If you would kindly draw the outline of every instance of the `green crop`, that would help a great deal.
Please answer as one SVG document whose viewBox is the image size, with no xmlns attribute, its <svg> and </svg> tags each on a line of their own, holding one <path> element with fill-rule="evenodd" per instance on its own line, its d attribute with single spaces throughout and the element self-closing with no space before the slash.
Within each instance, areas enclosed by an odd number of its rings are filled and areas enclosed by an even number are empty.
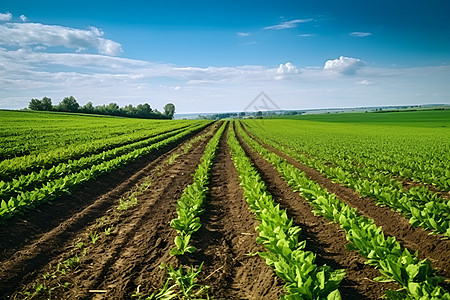
<svg viewBox="0 0 450 300">
<path fill-rule="evenodd" d="M 144 155 L 146 155 L 168 144 L 179 140 L 191 133 L 199 130 L 207 124 L 204 123 L 199 125 L 188 128 L 176 134 L 144 147 L 131 150 L 118 157 L 113 157 L 108 160 L 102 160 L 97 164 L 93 165 L 89 168 L 76 172 L 65 175 L 51 181 L 46 182 L 39 188 L 32 190 L 22 192 L 15 197 L 12 197 L 8 200 L 2 200 L 0 206 L 0 221 L 7 219 L 14 215 L 27 209 L 33 208 L 45 202 L 49 202 L 59 196 L 67 194 L 71 191 L 85 182 L 92 180 L 102 175 L 117 169 L 131 162 Z"/>
<path fill-rule="evenodd" d="M 327 177 L 353 189 L 363 196 L 376 199 L 377 205 L 386 205 L 405 216 L 413 226 L 419 226 L 450 237 L 450 199 L 446 200 L 430 189 L 425 184 L 434 185 L 444 191 L 449 191 L 450 171 L 446 163 L 450 158 L 450 142 L 448 129 L 414 128 L 414 132 L 398 126 L 375 125 L 357 126 L 353 124 L 340 124 L 332 123 L 333 127 L 322 122 L 283 120 L 264 120 L 265 124 L 254 120 L 244 123 L 251 132 L 266 143 L 289 155 L 300 162 L 319 171 Z M 403 188 L 401 181 L 405 179 L 423 184 L 409 189 Z"/>
<path fill-rule="evenodd" d="M 182 195 L 177 202 L 177 213 L 178 217 L 170 222 L 170 226 L 176 230 L 179 234 L 175 239 L 175 247 L 170 252 L 171 255 L 182 255 L 186 253 L 191 253 L 197 250 L 194 246 L 190 246 L 189 242 L 192 234 L 200 229 L 201 225 L 199 216 L 204 212 L 203 205 L 208 189 L 207 184 L 209 183 L 210 171 L 220 139 L 226 127 L 226 123 L 224 123 L 209 142 L 206 146 L 200 162 L 193 176 L 193 183 L 185 188 Z"/>
<path fill-rule="evenodd" d="M 263 147 L 240 129 L 239 133 L 247 143 L 278 170 L 280 174 L 294 190 L 300 192 L 302 196 L 312 204 L 315 214 L 321 215 L 339 224 L 347 232 L 346 237 L 351 243 L 347 245 L 348 249 L 357 251 L 367 259 L 366 263 L 374 266 L 379 269 L 382 275 L 375 280 L 384 281 L 397 281 L 403 288 L 399 291 L 390 291 L 386 294 L 389 299 L 450 299 L 450 294 L 439 285 L 444 279 L 436 275 L 436 271 L 432 269 L 428 259 L 418 260 L 417 253 L 412 254 L 401 246 L 399 242 L 393 237 L 385 237 L 381 227 L 376 226 L 373 220 L 360 215 L 357 211 L 339 200 L 334 194 L 329 193 L 312 180 L 307 178 L 305 173 L 296 168 L 281 157 Z"/>
<path fill-rule="evenodd" d="M 304 251 L 306 241 L 298 242 L 301 228 L 293 225 L 293 221 L 287 217 L 286 211 L 282 209 L 273 200 L 259 174 L 255 169 L 236 139 L 234 130 L 229 129 L 228 140 L 234 164 L 239 175 L 240 184 L 244 191 L 244 197 L 249 205 L 250 209 L 261 223 L 256 229 L 259 233 L 257 241 L 268 250 L 258 254 L 265 259 L 266 263 L 273 268 L 276 274 L 286 282 L 284 288 L 287 293 L 281 299 L 341 299 L 338 287 L 345 274 L 344 270 L 334 270 L 328 266 L 318 266 L 315 262 L 316 255 L 310 251 Z"/>
</svg>

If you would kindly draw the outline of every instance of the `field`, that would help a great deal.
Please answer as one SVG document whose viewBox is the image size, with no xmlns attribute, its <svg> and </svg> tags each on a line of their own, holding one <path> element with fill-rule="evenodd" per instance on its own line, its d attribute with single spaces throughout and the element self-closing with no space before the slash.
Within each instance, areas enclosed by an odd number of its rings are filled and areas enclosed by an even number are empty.
<svg viewBox="0 0 450 300">
<path fill-rule="evenodd" d="M 450 259 L 450 111 L 334 114 L 299 116 L 283 119 L 207 121 L 169 120 L 149 120 L 52 113 L 0 111 L 0 299 L 380 299 L 449 299 Z"/>
</svg>

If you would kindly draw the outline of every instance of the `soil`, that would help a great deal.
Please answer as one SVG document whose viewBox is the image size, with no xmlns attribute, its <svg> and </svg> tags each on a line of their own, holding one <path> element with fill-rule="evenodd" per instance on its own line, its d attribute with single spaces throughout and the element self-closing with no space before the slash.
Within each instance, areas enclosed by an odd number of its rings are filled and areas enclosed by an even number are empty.
<svg viewBox="0 0 450 300">
<path fill-rule="evenodd" d="M 378 226 L 382 226 L 385 235 L 393 236 L 405 247 L 413 252 L 418 251 L 418 255 L 420 259 L 428 258 L 439 275 L 445 278 L 450 278 L 450 240 L 444 239 L 442 235 L 430 235 L 430 232 L 418 227 L 412 227 L 407 219 L 400 214 L 388 208 L 375 205 L 375 200 L 368 198 L 359 196 L 358 193 L 337 183 L 334 183 L 319 172 L 300 163 L 291 157 L 257 139 L 254 139 L 266 148 L 287 160 L 287 162 L 293 165 L 304 172 L 307 177 L 315 181 L 322 187 L 333 193 L 342 201 L 358 210 L 359 213 L 369 218 L 373 219 Z"/>
<path fill-rule="evenodd" d="M 213 299 L 278 299 L 283 293 L 283 283 L 256 253 L 264 250 L 256 241 L 255 228 L 258 224 L 245 201 L 230 154 L 225 132 L 220 141 L 218 151 L 213 163 L 204 213 L 201 217 L 202 228 L 192 236 L 191 243 L 200 251 L 178 258 L 170 255 L 176 233 L 169 224 L 176 216 L 175 204 L 186 186 L 192 182 L 191 174 L 195 171 L 208 141 L 221 123 L 217 123 L 197 134 L 206 136 L 194 143 L 188 152 L 183 150 L 190 136 L 182 143 L 173 144 L 93 182 L 88 183 L 71 195 L 41 206 L 36 210 L 14 218 L 1 227 L 0 238 L 0 299 L 24 299 L 33 295 L 35 299 L 131 299 L 133 294 L 143 296 L 161 289 L 167 277 L 161 265 L 198 267 L 204 261 L 198 282 L 209 286 L 209 296 Z M 286 210 L 296 225 L 302 227 L 302 235 L 307 241 L 307 249 L 317 253 L 316 263 L 329 265 L 336 269 L 346 268 L 346 276 L 340 288 L 343 299 L 378 299 L 389 289 L 399 288 L 395 283 L 379 283 L 371 280 L 380 273 L 364 263 L 364 259 L 355 252 L 345 249 L 345 234 L 338 225 L 311 213 L 312 208 L 299 194 L 292 191 L 276 170 L 258 154 L 243 144 L 245 150 L 261 174 L 275 200 Z M 387 209 L 374 206 L 371 200 L 360 198 L 354 193 L 289 158 L 298 167 L 307 170 L 307 174 L 352 206 L 360 204 L 357 208 L 383 226 L 385 233 L 394 235 L 408 246 L 420 248 L 420 254 L 430 258 L 441 274 L 448 274 L 448 249 L 443 246 L 447 242 L 413 228 L 411 232 L 406 230 L 399 215 Z M 137 204 L 124 212 L 117 209 L 119 202 L 133 197 L 137 198 Z M 386 225 L 399 229 L 386 232 Z M 425 251 L 434 242 L 436 249 Z M 77 258 L 78 262 L 72 266 L 68 264 Z M 179 155 L 174 161 L 172 155 Z"/>
<path fill-rule="evenodd" d="M 140 180 L 148 175 L 180 146 L 176 147 L 181 142 L 177 142 L 148 156 L 142 158 L 127 166 L 100 178 L 94 182 L 89 182 L 70 196 L 59 199 L 53 203 L 40 206 L 38 210 L 29 213 L 24 216 L 15 218 L 3 226 L 0 236 L 0 244 L 2 251 L 0 273 L 0 298 L 6 298 L 15 291 L 19 290 L 34 278 L 45 265 L 56 265 L 60 256 L 72 248 L 81 235 L 85 236 L 87 228 L 98 219 L 106 215 L 108 210 L 115 210 L 119 198 L 133 188 Z M 184 162 L 178 166 L 187 164 L 195 169 L 196 163 L 194 158 L 190 163 L 190 157 L 186 157 Z M 198 149 L 196 156 L 201 155 L 202 149 Z M 184 177 L 191 179 L 189 174 L 183 173 Z M 206 128 L 200 134 L 207 132 L 210 128 Z M 178 188 L 184 188 L 181 186 L 173 185 Z M 191 134 L 186 140 L 195 134 Z"/>
<path fill-rule="evenodd" d="M 445 200 L 449 200 L 450 198 L 450 191 L 442 191 L 438 189 L 438 188 L 431 184 L 428 184 L 416 182 L 411 180 L 396 176 L 393 176 L 393 178 L 401 182 L 402 183 L 402 187 L 406 190 L 408 190 L 414 187 L 423 187 L 423 186 L 427 188 L 441 198 Z"/>
<path fill-rule="evenodd" d="M 43 234 L 40 238 L 22 246 L 18 245 L 17 250 L 1 267 L 1 299 L 23 299 L 36 290 L 37 285 L 45 286 L 47 290 L 36 295 L 35 299 L 129 299 L 134 294 L 147 295 L 162 288 L 167 275 L 160 267 L 162 263 L 176 267 L 181 265 L 198 266 L 204 260 L 204 265 L 198 281 L 210 286 L 209 296 L 215 299 L 278 299 L 282 291 L 282 282 L 258 255 L 246 255 L 263 249 L 256 243 L 255 228 L 257 224 L 248 210 L 228 150 L 224 135 L 211 172 L 210 191 L 205 207 L 206 213 L 202 215 L 202 228 L 192 237 L 192 244 L 201 250 L 180 260 L 169 255 L 176 233 L 168 224 L 176 217 L 175 204 L 186 186 L 192 182 L 192 174 L 200 161 L 207 139 L 196 143 L 187 154 L 178 148 L 161 156 L 110 192 L 94 200 L 92 205 L 73 215 L 55 228 Z M 146 182 L 148 186 L 137 198 L 138 204 L 124 212 L 117 211 L 118 198 L 126 199 Z M 75 267 L 66 269 L 65 274 L 60 273 L 65 261 L 76 256 L 80 258 L 80 263 Z M 173 152 L 181 155 L 172 164 L 166 163 Z M 93 244 L 90 235 L 98 233 L 99 239 Z M 108 236 L 103 231 L 108 228 L 112 229 Z M 105 206 L 97 210 L 91 207 Z"/>
<path fill-rule="evenodd" d="M 377 299 L 383 296 L 388 289 L 397 289 L 400 287 L 395 283 L 382 283 L 371 280 L 380 275 L 379 271 L 365 264 L 365 259 L 360 256 L 357 252 L 347 250 L 345 247 L 346 242 L 345 233 L 338 224 L 332 223 L 324 217 L 316 216 L 312 213 L 313 207 L 299 194 L 294 192 L 280 176 L 277 170 L 250 147 L 238 136 L 238 140 L 266 184 L 269 192 L 275 201 L 279 203 L 281 207 L 287 211 L 289 217 L 293 219 L 295 225 L 302 228 L 302 235 L 307 242 L 306 249 L 317 254 L 316 262 L 320 265 L 328 265 L 335 269 L 346 269 L 346 277 L 341 283 L 339 289 L 343 299 Z"/>
<path fill-rule="evenodd" d="M 255 230 L 259 223 L 255 219 L 243 197 L 243 191 L 239 184 L 237 173 L 232 162 L 225 132 L 220 142 L 218 151 L 211 171 L 210 193 L 205 206 L 206 212 L 201 216 L 202 228 L 193 236 L 194 246 L 202 250 L 192 257 L 193 261 L 198 262 L 205 261 L 204 273 L 209 278 L 204 282 L 211 287 L 211 293 L 214 299 L 278 299 L 282 291 L 283 281 L 276 276 L 271 268 L 267 266 L 264 260 L 257 255 L 249 255 L 265 249 L 256 243 L 257 234 Z"/>
</svg>

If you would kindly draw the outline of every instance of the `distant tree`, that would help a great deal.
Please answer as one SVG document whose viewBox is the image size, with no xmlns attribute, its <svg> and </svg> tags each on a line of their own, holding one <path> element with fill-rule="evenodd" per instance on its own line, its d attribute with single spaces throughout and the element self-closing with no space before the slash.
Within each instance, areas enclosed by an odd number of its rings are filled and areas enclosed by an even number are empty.
<svg viewBox="0 0 450 300">
<path fill-rule="evenodd" d="M 164 106 L 164 115 L 165 115 L 171 119 L 173 119 L 175 111 L 175 105 L 171 103 L 169 103 Z"/>
<path fill-rule="evenodd" d="M 80 108 L 80 112 L 81 111 L 85 113 L 95 113 L 95 107 L 94 107 L 92 102 L 87 102 L 84 106 Z"/>
<path fill-rule="evenodd" d="M 120 115 L 120 108 L 118 104 L 116 103 L 110 103 L 106 108 L 108 116 L 109 115 Z"/>
<path fill-rule="evenodd" d="M 53 110 L 53 107 L 51 99 L 52 98 L 44 97 L 41 102 L 42 104 L 42 110 L 46 111 L 50 111 Z"/>
<path fill-rule="evenodd" d="M 79 108 L 79 104 L 78 104 L 76 99 L 72 96 L 68 97 L 65 97 L 59 104 L 57 108 L 59 111 L 72 112 L 77 112 Z"/>
<path fill-rule="evenodd" d="M 42 101 L 38 99 L 36 99 L 32 98 L 30 102 L 28 108 L 31 110 L 41 111 L 42 109 Z"/>
</svg>

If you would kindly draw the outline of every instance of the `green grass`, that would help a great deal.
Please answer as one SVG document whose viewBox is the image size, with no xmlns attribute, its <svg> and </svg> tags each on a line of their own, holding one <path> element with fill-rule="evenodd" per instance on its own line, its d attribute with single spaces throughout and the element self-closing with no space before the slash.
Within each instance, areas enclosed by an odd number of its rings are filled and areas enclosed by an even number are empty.
<svg viewBox="0 0 450 300">
<path fill-rule="evenodd" d="M 450 127 L 450 110 L 438 110 L 434 111 L 412 111 L 398 112 L 376 113 L 349 113 L 327 114 L 302 115 L 300 116 L 284 116 L 279 118 L 288 119 L 333 123 L 348 123 L 355 124 L 378 125 L 382 124 L 382 125 L 422 127 Z"/>
</svg>

